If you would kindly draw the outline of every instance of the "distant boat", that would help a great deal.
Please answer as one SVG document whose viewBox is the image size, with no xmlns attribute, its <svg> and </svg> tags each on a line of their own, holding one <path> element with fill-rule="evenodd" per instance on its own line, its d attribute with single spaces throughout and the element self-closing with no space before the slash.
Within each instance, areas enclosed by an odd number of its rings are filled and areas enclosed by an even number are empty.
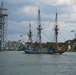
<svg viewBox="0 0 76 75">
<path fill-rule="evenodd" d="M 55 33 L 55 37 L 56 41 L 55 39 L 55 44 L 54 48 L 47 49 L 43 49 L 41 45 L 41 32 L 42 28 L 41 27 L 40 14 L 40 8 L 38 11 L 38 23 L 39 23 L 37 28 L 38 32 L 39 42 L 39 46 L 37 47 L 32 47 L 31 45 L 27 45 L 26 43 L 25 48 L 24 52 L 26 53 L 33 54 L 56 54 L 57 53 L 61 54 L 65 52 L 66 50 L 67 52 L 67 46 L 65 47 L 66 46 L 59 47 L 58 44 L 58 32 L 59 28 L 58 30 L 57 18 L 57 14 L 56 12 L 55 24 L 55 28 L 54 29 Z M 32 43 L 32 35 L 31 28 L 31 24 L 29 24 L 29 34 L 28 34 L 30 41 L 31 39 L 30 43 Z"/>
</svg>

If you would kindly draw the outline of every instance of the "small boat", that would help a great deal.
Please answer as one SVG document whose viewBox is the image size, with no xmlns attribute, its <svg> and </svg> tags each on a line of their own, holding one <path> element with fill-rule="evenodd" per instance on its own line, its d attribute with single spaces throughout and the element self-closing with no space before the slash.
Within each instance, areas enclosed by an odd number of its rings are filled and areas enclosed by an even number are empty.
<svg viewBox="0 0 76 75">
<path fill-rule="evenodd" d="M 37 29 L 38 31 L 39 43 L 38 47 L 32 47 L 32 46 L 27 44 L 26 43 L 24 52 L 30 54 L 57 54 L 55 53 L 61 54 L 65 52 L 66 50 L 67 52 L 67 46 L 65 47 L 66 46 L 59 47 L 58 44 L 58 29 L 59 31 L 58 27 L 57 18 L 57 14 L 56 12 L 55 24 L 55 28 L 54 29 L 55 33 L 55 37 L 56 41 L 55 39 L 55 44 L 54 48 L 46 49 L 41 48 L 41 32 L 42 28 L 41 27 L 40 14 L 40 8 L 38 11 L 38 25 Z M 31 28 L 31 24 L 29 24 L 29 32 L 28 36 L 29 36 L 30 43 L 32 43 L 32 35 Z"/>
</svg>

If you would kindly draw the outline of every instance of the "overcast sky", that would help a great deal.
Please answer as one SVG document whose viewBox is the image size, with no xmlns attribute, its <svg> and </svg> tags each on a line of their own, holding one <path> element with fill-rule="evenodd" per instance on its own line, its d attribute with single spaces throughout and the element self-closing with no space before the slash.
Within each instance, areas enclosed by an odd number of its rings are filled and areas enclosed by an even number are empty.
<svg viewBox="0 0 76 75">
<path fill-rule="evenodd" d="M 43 29 L 42 32 L 43 33 L 42 36 L 42 42 L 49 42 L 53 40 L 53 33 L 55 18 L 56 11 L 57 9 L 58 16 L 58 20 L 59 30 L 60 28 L 59 32 L 59 36 L 58 40 L 63 42 L 70 39 L 74 38 L 74 35 L 76 31 L 76 0 L 4 0 L 4 4 L 5 6 L 8 10 L 8 40 L 14 40 L 19 41 L 17 40 L 22 39 L 20 36 L 21 34 L 23 37 L 24 42 L 25 41 L 28 41 L 28 35 L 27 37 L 28 31 L 29 21 L 31 22 L 33 35 L 33 40 L 36 41 L 37 29 L 36 31 L 37 27 L 37 24 L 38 10 L 40 7 L 41 13 L 41 24 Z M 75 30 L 74 34 L 73 32 L 72 34 L 71 30 Z M 0 4 L 2 1 L 3 0 L 0 0 Z"/>
</svg>

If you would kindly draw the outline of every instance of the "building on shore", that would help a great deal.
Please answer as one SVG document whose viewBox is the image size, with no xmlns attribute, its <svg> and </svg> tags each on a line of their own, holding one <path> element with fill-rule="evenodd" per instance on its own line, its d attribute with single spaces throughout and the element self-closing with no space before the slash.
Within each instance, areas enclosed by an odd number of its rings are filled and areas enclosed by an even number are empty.
<svg viewBox="0 0 76 75">
<path fill-rule="evenodd" d="M 4 50 L 7 51 L 18 51 L 23 49 L 24 45 L 20 40 L 18 41 L 10 41 L 6 42 L 5 47 L 4 45 Z"/>
</svg>

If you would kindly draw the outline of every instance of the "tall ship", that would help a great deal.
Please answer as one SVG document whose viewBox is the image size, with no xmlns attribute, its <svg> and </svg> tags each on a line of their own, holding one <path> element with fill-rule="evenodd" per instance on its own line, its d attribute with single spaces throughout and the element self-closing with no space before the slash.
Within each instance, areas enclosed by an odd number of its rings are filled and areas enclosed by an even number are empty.
<svg viewBox="0 0 76 75">
<path fill-rule="evenodd" d="M 48 49 L 46 49 L 42 48 L 41 38 L 42 40 L 41 33 L 42 29 L 41 25 L 40 14 L 40 9 L 38 9 L 38 24 L 37 29 L 38 33 L 37 36 L 39 41 L 38 46 L 34 47 L 32 47 L 31 43 L 32 45 L 32 37 L 31 24 L 29 22 L 29 32 L 28 37 L 29 35 L 30 44 L 26 44 L 25 47 L 24 52 L 30 54 L 57 54 L 55 53 L 61 54 L 65 52 L 66 50 L 67 52 L 67 46 L 64 45 L 61 47 L 58 46 L 58 32 L 59 28 L 58 27 L 57 17 L 57 13 L 56 11 L 55 24 L 54 30 L 55 36 L 55 44 L 52 48 Z"/>
</svg>

